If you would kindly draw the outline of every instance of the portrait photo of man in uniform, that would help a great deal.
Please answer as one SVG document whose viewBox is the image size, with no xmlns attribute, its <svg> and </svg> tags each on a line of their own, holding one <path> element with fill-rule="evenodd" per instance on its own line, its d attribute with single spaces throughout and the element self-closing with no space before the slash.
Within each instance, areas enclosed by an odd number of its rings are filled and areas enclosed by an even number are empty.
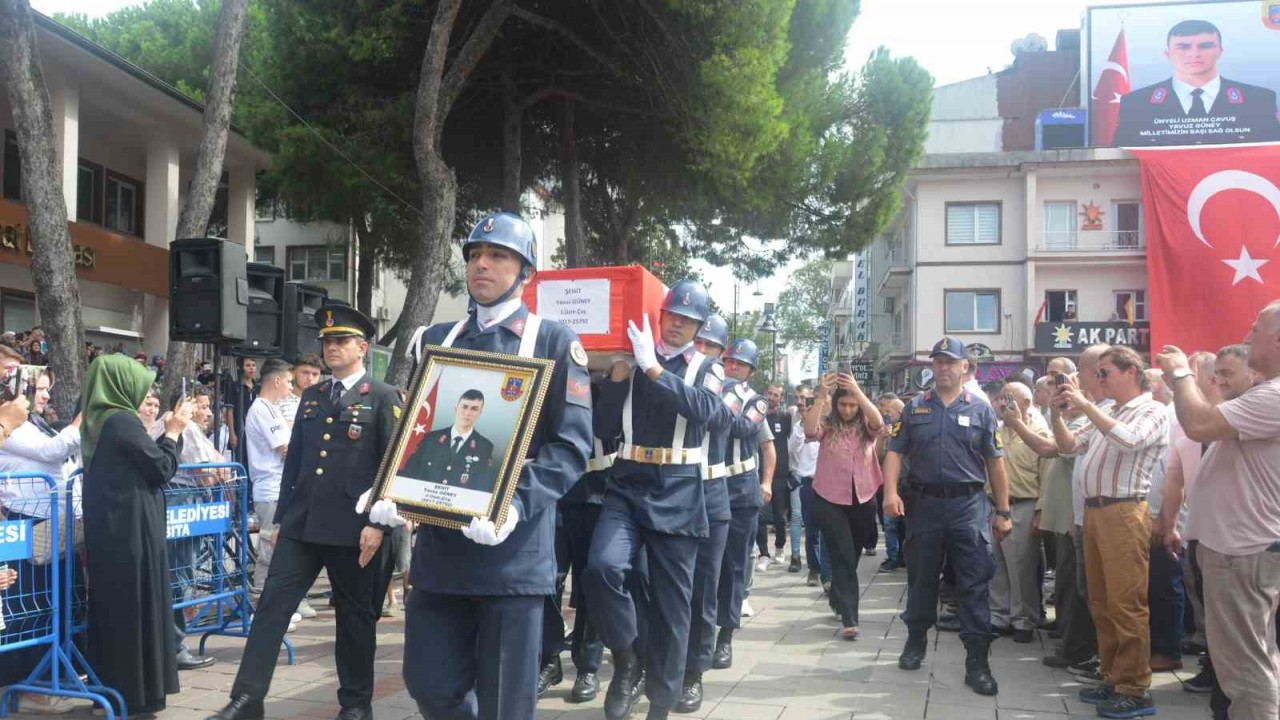
<svg viewBox="0 0 1280 720">
<path fill-rule="evenodd" d="M 1275 90 L 1230 79 L 1222 75 L 1219 66 L 1227 52 L 1222 32 L 1213 22 L 1190 18 L 1177 23 L 1168 30 L 1164 55 L 1171 66 L 1171 76 L 1159 82 L 1141 87 L 1121 97 L 1115 146 L 1210 144 L 1271 141 L 1280 139 Z M 1264 58 L 1252 57 L 1249 62 L 1265 62 Z"/>
<path fill-rule="evenodd" d="M 485 410 L 485 395 L 478 389 L 472 388 L 463 392 L 456 404 L 452 423 L 447 427 L 428 433 L 417 451 L 401 470 L 400 475 L 427 481 L 462 486 L 481 492 L 492 492 L 494 481 L 494 443 L 476 430 L 476 423 Z"/>
</svg>

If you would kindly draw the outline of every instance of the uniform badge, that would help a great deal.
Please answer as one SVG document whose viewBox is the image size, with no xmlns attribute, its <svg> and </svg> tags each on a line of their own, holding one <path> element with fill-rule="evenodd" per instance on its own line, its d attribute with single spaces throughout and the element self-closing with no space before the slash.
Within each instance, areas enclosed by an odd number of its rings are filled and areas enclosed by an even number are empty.
<svg viewBox="0 0 1280 720">
<path fill-rule="evenodd" d="M 1244 98 L 1240 89 L 1235 87 L 1228 88 L 1227 95 L 1229 104 L 1235 105 L 1244 104 Z"/>
<path fill-rule="evenodd" d="M 447 442 L 448 440 L 447 436 L 443 435 L 441 435 L 439 440 L 439 444 L 444 445 L 448 444 Z"/>
<path fill-rule="evenodd" d="M 588 357 L 586 352 L 580 341 L 575 340 L 570 347 L 570 357 L 578 366 L 586 367 L 588 363 Z"/>
<path fill-rule="evenodd" d="M 691 295 L 688 291 L 682 296 L 681 301 L 682 305 L 687 306 L 691 304 Z"/>
<path fill-rule="evenodd" d="M 912 409 L 911 415 L 925 415 L 930 414 L 932 410 L 928 407 L 917 407 Z"/>
<path fill-rule="evenodd" d="M 500 390 L 500 396 L 505 400 L 509 402 L 513 402 L 519 399 L 523 393 L 523 386 L 524 378 L 519 377 L 512 375 L 507 375 Z"/>
<path fill-rule="evenodd" d="M 901 432 L 902 428 L 902 422 L 898 421 L 893 424 L 891 428 L 891 436 L 895 438 L 898 437 Z"/>
<path fill-rule="evenodd" d="M 327 310 L 326 313 L 325 327 L 332 327 L 336 324 L 333 318 L 333 314 L 331 310 Z"/>
<path fill-rule="evenodd" d="M 1166 88 L 1161 87 L 1155 89 L 1150 99 L 1150 104 L 1163 104 L 1166 100 L 1169 94 Z"/>
<path fill-rule="evenodd" d="M 371 389 L 371 383 L 364 383 L 359 386 L 358 391 L 361 395 L 365 395 L 369 393 Z"/>
<path fill-rule="evenodd" d="M 471 449 L 475 449 L 477 446 L 476 440 L 472 439 L 471 441 L 470 439 L 470 445 L 469 445 Z"/>
<path fill-rule="evenodd" d="M 470 477 L 468 473 L 461 474 L 459 479 L 462 484 L 467 484 Z"/>
<path fill-rule="evenodd" d="M 402 417 L 403 411 L 399 406 L 392 405 L 392 412 L 394 420 L 398 420 Z"/>
<path fill-rule="evenodd" d="M 482 231 L 487 233 L 492 232 L 494 227 L 493 218 L 491 217 L 486 219 L 482 227 Z"/>
<path fill-rule="evenodd" d="M 703 384 L 705 388 L 716 394 L 720 394 L 722 392 L 725 380 L 725 373 L 722 365 L 718 363 L 712 363 L 704 377 Z"/>
<path fill-rule="evenodd" d="M 767 405 L 763 398 L 757 398 L 747 409 L 746 416 L 752 423 L 757 424 L 761 423 L 764 419 L 767 412 Z"/>
<path fill-rule="evenodd" d="M 999 450 L 1003 450 L 1004 444 L 1000 433 L 994 433 L 995 447 Z"/>
<path fill-rule="evenodd" d="M 354 441 L 360 439 L 362 432 L 362 426 L 358 424 L 352 424 L 348 426 L 347 434 L 349 438 Z"/>
</svg>

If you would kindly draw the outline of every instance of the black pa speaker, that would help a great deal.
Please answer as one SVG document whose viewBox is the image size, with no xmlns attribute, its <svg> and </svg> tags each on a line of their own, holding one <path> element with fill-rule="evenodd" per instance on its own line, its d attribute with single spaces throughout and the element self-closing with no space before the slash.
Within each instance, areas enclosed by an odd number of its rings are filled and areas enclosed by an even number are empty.
<svg viewBox="0 0 1280 720">
<path fill-rule="evenodd" d="M 321 345 L 318 337 L 319 325 L 316 312 L 328 299 L 328 291 L 323 288 L 294 281 L 285 284 L 283 315 L 284 321 L 283 356 L 286 361 L 294 363 L 307 354 L 321 355 Z"/>
<path fill-rule="evenodd" d="M 248 263 L 246 267 L 246 279 L 248 286 L 247 329 L 245 340 L 231 349 L 231 355 L 239 357 L 279 357 L 283 354 L 285 278 L 283 269 L 268 264 L 258 263 Z"/>
<path fill-rule="evenodd" d="M 170 340 L 216 344 L 240 342 L 246 338 L 247 322 L 248 288 L 246 281 L 246 254 L 243 246 L 223 239 L 210 237 L 175 240 L 170 247 L 169 261 L 170 287 Z"/>
</svg>

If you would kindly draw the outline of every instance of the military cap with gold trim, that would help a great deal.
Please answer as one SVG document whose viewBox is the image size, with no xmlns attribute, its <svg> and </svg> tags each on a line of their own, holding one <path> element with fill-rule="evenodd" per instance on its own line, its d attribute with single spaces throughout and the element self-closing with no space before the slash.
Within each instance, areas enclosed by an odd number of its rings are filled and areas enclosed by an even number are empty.
<svg viewBox="0 0 1280 720">
<path fill-rule="evenodd" d="M 376 334 L 376 327 L 372 320 L 356 309 L 346 304 L 327 303 L 316 310 L 316 317 L 319 328 L 319 339 L 338 337 L 357 337 L 365 339 L 372 339 Z"/>
</svg>

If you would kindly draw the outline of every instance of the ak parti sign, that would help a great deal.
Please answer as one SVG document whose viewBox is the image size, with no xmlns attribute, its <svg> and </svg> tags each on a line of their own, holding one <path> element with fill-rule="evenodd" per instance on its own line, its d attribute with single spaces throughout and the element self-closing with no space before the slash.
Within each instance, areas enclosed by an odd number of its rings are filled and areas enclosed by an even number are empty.
<svg viewBox="0 0 1280 720">
<path fill-rule="evenodd" d="M 138 238 L 126 237 L 89 223 L 69 223 L 77 276 L 83 279 L 113 285 L 162 297 L 168 297 L 168 252 L 166 248 L 151 245 Z M 0 262 L 29 267 L 33 251 L 33 245 L 25 206 L 0 199 Z"/>
<path fill-rule="evenodd" d="M 1137 322 L 1131 325 L 1126 322 L 1083 322 L 1066 321 L 1062 322 L 1043 322 L 1036 325 L 1035 352 L 1043 354 L 1078 354 L 1091 345 L 1103 344 L 1110 345 L 1126 345 L 1137 351 L 1148 351 L 1151 346 L 1151 333 L 1150 324 L 1146 322 Z"/>
</svg>

